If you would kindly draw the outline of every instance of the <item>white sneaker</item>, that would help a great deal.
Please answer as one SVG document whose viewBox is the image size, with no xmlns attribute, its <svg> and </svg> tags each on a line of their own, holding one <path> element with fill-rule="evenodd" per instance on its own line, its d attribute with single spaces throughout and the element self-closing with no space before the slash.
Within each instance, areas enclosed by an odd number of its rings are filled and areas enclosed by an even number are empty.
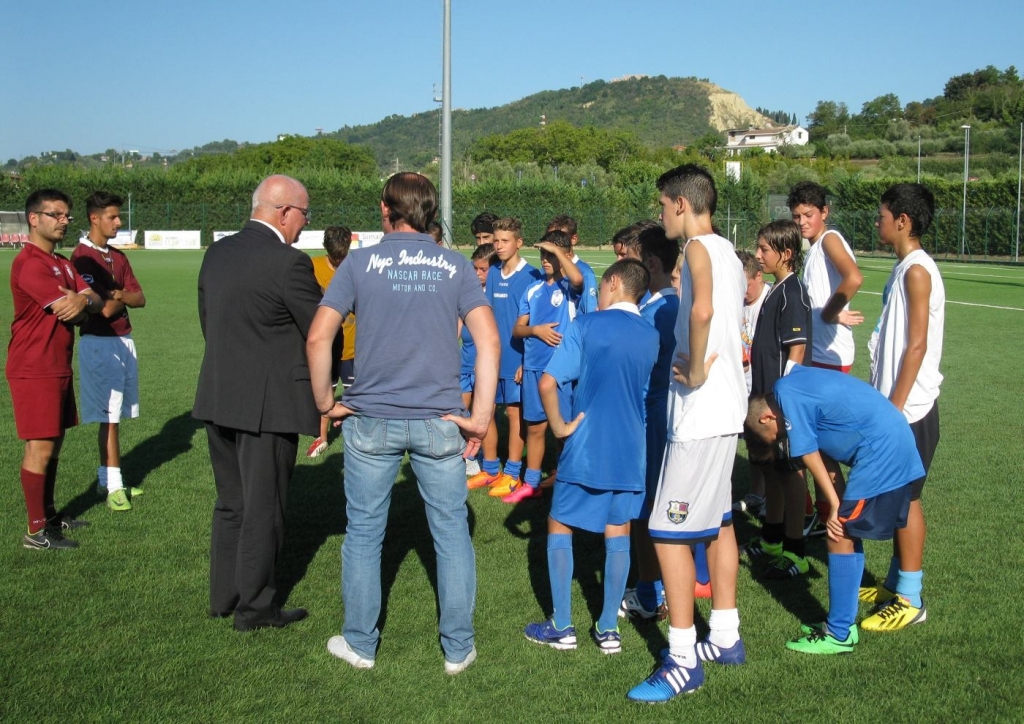
<svg viewBox="0 0 1024 724">
<path fill-rule="evenodd" d="M 351 649 L 346 640 L 342 635 L 337 635 L 330 638 L 327 645 L 327 649 L 332 655 L 345 661 L 355 668 L 364 669 L 369 669 L 374 667 L 376 661 L 364 658 Z"/>
<path fill-rule="evenodd" d="M 456 675 L 467 669 L 477 658 L 477 651 L 475 645 L 463 661 L 456 663 L 445 661 L 445 673 L 449 675 Z"/>
<path fill-rule="evenodd" d="M 478 460 L 474 458 L 466 459 L 466 473 L 467 477 L 472 477 L 472 476 L 480 473 L 481 469 Z"/>
</svg>

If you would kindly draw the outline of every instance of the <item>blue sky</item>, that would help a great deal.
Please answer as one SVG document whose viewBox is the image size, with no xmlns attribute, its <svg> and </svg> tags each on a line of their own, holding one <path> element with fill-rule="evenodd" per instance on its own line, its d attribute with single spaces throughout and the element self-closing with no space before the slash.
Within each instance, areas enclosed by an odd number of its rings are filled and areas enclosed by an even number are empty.
<svg viewBox="0 0 1024 724">
<path fill-rule="evenodd" d="M 4 8 L 3 111 L 0 117 L 0 161 L 67 147 L 86 155 L 110 148 L 168 152 L 223 139 L 263 143 L 284 132 L 307 135 L 435 108 L 431 86 L 441 84 L 441 0 L 296 0 L 290 3 L 180 0 L 115 0 L 94 4 L 56 0 L 46 3 L 10 2 Z M 987 66 L 1024 68 L 1024 14 L 1016 0 L 955 3 L 949 0 L 836 3 L 751 2 L 705 3 L 635 0 L 453 0 L 453 105 L 458 108 L 492 107 L 541 91 L 630 74 L 705 77 L 755 106 L 797 113 L 801 123 L 819 100 L 843 101 L 856 113 L 864 101 L 892 91 L 905 103 L 939 95 L 949 77 Z"/>
</svg>

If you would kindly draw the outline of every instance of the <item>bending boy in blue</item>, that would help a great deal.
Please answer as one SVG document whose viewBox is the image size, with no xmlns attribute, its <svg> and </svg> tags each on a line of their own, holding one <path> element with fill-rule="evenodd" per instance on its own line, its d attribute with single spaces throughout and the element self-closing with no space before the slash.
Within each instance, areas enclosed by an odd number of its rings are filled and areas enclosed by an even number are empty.
<svg viewBox="0 0 1024 724">
<path fill-rule="evenodd" d="M 571 619 L 571 584 L 573 573 L 572 528 L 604 533 L 606 548 L 603 609 L 591 635 L 604 654 L 621 652 L 621 641 L 616 616 L 629 572 L 630 521 L 638 517 L 645 491 L 645 390 L 658 354 L 659 333 L 639 315 L 637 303 L 648 287 L 649 273 L 639 261 L 625 260 L 610 265 L 599 286 L 599 312 L 579 317 L 568 329 L 540 381 L 540 393 L 551 430 L 557 438 L 567 438 L 560 459 L 548 525 L 547 555 L 554 612 L 551 620 L 526 626 L 524 633 L 529 640 L 563 650 L 577 648 L 576 632 Z M 560 410 L 557 387 L 575 382 L 571 422 L 565 422 Z"/>
<path fill-rule="evenodd" d="M 800 457 L 826 495 L 831 506 L 828 521 L 829 612 L 825 623 L 802 627 L 804 636 L 788 642 L 787 649 L 810 654 L 850 654 L 859 637 L 855 621 L 864 560 L 862 539 L 890 540 L 897 529 L 906 526 L 912 483 L 925 474 L 911 428 L 901 412 L 873 387 L 858 379 L 837 371 L 793 365 L 791 372 L 774 383 L 774 395 L 751 397 L 746 424 L 758 439 L 772 448 L 780 436 L 788 437 L 790 457 Z M 851 466 L 845 488 L 831 484 L 822 455 Z M 757 453 L 756 446 L 749 451 L 752 457 Z"/>
</svg>

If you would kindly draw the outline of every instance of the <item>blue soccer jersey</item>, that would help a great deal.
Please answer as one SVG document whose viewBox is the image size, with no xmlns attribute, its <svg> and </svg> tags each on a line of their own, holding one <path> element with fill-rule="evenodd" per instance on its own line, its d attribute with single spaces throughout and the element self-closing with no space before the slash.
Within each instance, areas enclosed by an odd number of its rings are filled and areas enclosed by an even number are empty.
<svg viewBox="0 0 1024 724">
<path fill-rule="evenodd" d="M 518 317 L 519 302 L 523 294 L 530 285 L 544 278 L 543 274 L 523 259 L 511 275 L 505 276 L 500 265 L 492 266 L 488 271 L 485 288 L 486 295 L 492 306 L 501 342 L 501 354 L 499 377 L 503 379 L 513 379 L 518 368 L 523 362 L 524 345 L 522 339 L 517 339 L 512 336 L 512 331 Z"/>
<path fill-rule="evenodd" d="M 774 389 L 776 399 L 782 411 L 789 440 L 790 455 L 795 458 L 818 450 L 851 467 L 842 500 L 860 500 L 874 497 L 912 482 L 925 474 L 911 429 L 902 413 L 868 383 L 838 371 L 794 365 L 788 374 L 775 382 Z"/>
<path fill-rule="evenodd" d="M 591 313 L 597 311 L 597 304 L 598 282 L 594 272 L 591 266 L 576 255 L 573 260 L 583 276 L 584 280 L 583 287 L 577 309 L 578 313 L 582 314 Z"/>
<path fill-rule="evenodd" d="M 476 355 L 476 346 L 467 326 L 463 323 L 460 335 L 461 343 L 460 374 L 473 373 L 475 369 Z"/>
<path fill-rule="evenodd" d="M 581 316 L 571 324 L 545 370 L 563 387 L 575 382 L 572 409 L 573 420 L 582 412 L 586 414 L 574 433 L 566 439 L 558 464 L 558 480 L 604 490 L 641 491 L 645 489 L 646 448 L 645 433 L 645 397 L 647 384 L 658 355 L 659 340 L 657 331 L 637 314 L 635 305 L 614 305 L 607 310 Z"/>
<path fill-rule="evenodd" d="M 679 299 L 675 289 L 671 288 L 661 290 L 650 297 L 649 301 L 640 307 L 640 313 L 643 318 L 655 327 L 659 334 L 660 341 L 658 358 L 651 375 L 647 396 L 649 400 L 667 400 L 671 375 L 671 367 L 675 349 L 675 328 L 679 307 Z"/>
<path fill-rule="evenodd" d="M 580 301 L 580 293 L 573 291 L 566 277 L 556 281 L 545 280 L 532 284 L 520 299 L 518 315 L 522 316 L 526 315 L 530 326 L 556 323 L 555 331 L 564 336 L 577 313 L 577 306 Z M 538 338 L 533 336 L 525 338 L 523 370 L 544 370 L 555 348 Z"/>
</svg>

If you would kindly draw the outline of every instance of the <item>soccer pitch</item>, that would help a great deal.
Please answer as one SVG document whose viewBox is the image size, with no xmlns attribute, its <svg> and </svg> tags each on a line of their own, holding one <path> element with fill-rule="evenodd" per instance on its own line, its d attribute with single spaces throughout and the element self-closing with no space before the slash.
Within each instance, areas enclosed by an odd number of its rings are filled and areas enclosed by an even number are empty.
<svg viewBox="0 0 1024 724">
<path fill-rule="evenodd" d="M 600 537 L 577 534 L 573 606 L 580 649 L 562 653 L 526 642 L 521 628 L 550 612 L 544 533 L 548 501 L 528 501 L 512 508 L 478 490 L 470 493 L 471 525 L 478 560 L 477 663 L 457 677 L 446 677 L 437 636 L 432 542 L 408 465 L 394 492 L 383 564 L 386 607 L 376 669 L 356 670 L 327 654 L 326 640 L 340 631 L 339 550 L 345 527 L 342 443 L 337 438 L 319 460 L 299 459 L 289 496 L 289 520 L 279 582 L 290 604 L 309 608 L 309 619 L 286 629 L 238 634 L 229 621 L 207 619 L 207 554 L 214 489 L 204 433 L 190 415 L 203 346 L 196 313 L 196 282 L 201 252 L 129 252 L 149 305 L 131 314 L 140 358 L 142 417 L 122 425 L 124 482 L 146 488 L 130 513 L 112 513 L 95 493 L 96 425 L 70 429 L 62 454 L 57 489 L 58 506 L 93 523 L 73 536 L 82 546 L 74 551 L 38 552 L 21 549 L 25 513 L 18 475 L 23 445 L 16 438 L 7 385 L 0 394 L 0 430 L 9 441 L 0 454 L 6 484 L 0 488 L 0 559 L 5 576 L 0 588 L 0 719 L 11 722 L 310 721 L 582 721 L 828 722 L 1017 721 L 1024 719 L 1024 697 L 1017 677 L 1024 666 L 1024 632 L 1014 611 L 1024 584 L 1024 548 L 1018 538 L 1024 471 L 1024 417 L 1018 404 L 1024 391 L 1024 267 L 941 264 L 947 295 L 941 410 L 942 436 L 923 499 L 929 530 L 925 560 L 926 623 L 892 634 L 865 633 L 852 656 L 811 657 L 784 650 L 802 622 L 822 621 L 828 597 L 824 542 L 810 542 L 811 574 L 789 582 L 762 582 L 742 560 L 738 595 L 747 666 L 707 668 L 705 688 L 658 710 L 625 701 L 625 692 L 651 672 L 655 655 L 667 645 L 665 625 L 622 623 L 623 653 L 604 657 L 585 634 L 600 610 L 604 549 Z M 867 378 L 867 339 L 880 311 L 882 289 L 893 262 L 871 257 L 860 260 L 865 282 L 853 305 L 867 320 L 857 330 L 856 376 Z M 867 570 L 884 576 L 890 553 L 889 543 L 866 543 Z M 747 471 L 742 449 L 733 476 L 737 497 L 746 491 Z M 608 251 L 584 251 L 599 276 L 614 258 Z M 13 252 L 0 252 L 0 276 L 6 291 Z M 741 543 L 757 529 L 741 515 L 736 530 Z M 705 632 L 710 602 L 699 601 L 698 631 Z M 0 313 L 6 331 L 12 314 L 8 295 Z"/>
</svg>

